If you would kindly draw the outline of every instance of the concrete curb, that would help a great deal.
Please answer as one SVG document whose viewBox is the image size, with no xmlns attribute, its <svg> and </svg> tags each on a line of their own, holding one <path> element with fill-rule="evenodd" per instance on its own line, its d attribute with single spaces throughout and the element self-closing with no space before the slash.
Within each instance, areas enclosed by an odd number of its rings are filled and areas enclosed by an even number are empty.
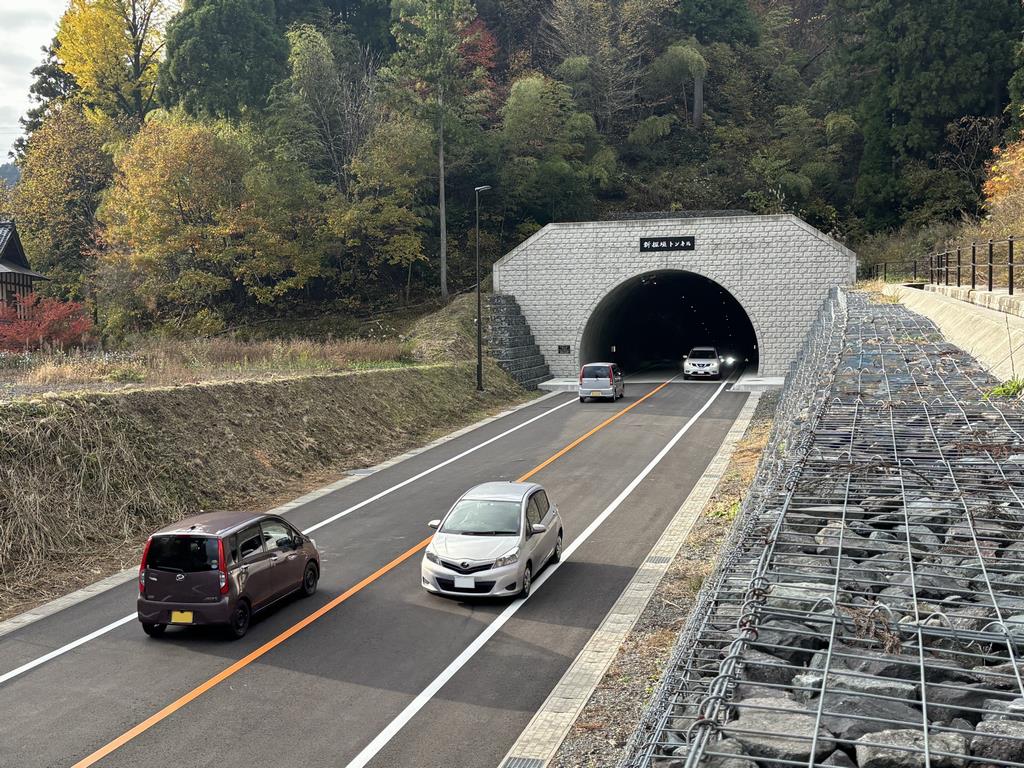
<svg viewBox="0 0 1024 768">
<path fill-rule="evenodd" d="M 311 502 L 375 473 L 392 467 L 432 449 L 465 435 L 490 423 L 556 396 L 556 391 L 535 398 L 436 439 L 427 444 L 368 468 L 351 471 L 339 480 L 314 490 L 284 504 L 268 510 L 268 514 L 284 515 L 296 508 Z M 0 637 L 4 636 L 83 601 L 137 578 L 138 569 L 133 567 L 122 571 L 10 618 L 0 623 Z"/>
<path fill-rule="evenodd" d="M 551 760 L 618 653 L 620 648 L 646 607 L 655 590 L 683 545 L 726 470 L 737 445 L 750 424 L 761 396 L 760 392 L 753 392 L 749 397 L 709 465 L 600 625 L 499 764 L 500 768 L 544 768 Z"/>
</svg>

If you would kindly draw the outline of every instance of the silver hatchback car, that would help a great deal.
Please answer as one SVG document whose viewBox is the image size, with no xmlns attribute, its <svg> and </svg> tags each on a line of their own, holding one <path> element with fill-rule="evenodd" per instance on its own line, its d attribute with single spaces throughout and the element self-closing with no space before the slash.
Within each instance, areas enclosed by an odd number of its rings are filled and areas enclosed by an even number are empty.
<svg viewBox="0 0 1024 768">
<path fill-rule="evenodd" d="M 605 362 L 584 364 L 581 368 L 579 376 L 578 394 L 580 402 L 584 402 L 589 398 L 595 398 L 599 397 L 614 400 L 624 396 L 624 375 L 618 364 Z"/>
<path fill-rule="evenodd" d="M 430 521 L 427 525 L 438 530 L 424 552 L 421 569 L 421 586 L 430 593 L 451 596 L 529 596 L 534 575 L 548 562 L 557 562 L 561 557 L 563 537 L 562 522 L 556 506 L 551 504 L 543 487 L 535 483 L 489 482 L 473 487 L 459 498 L 443 519 Z"/>
</svg>

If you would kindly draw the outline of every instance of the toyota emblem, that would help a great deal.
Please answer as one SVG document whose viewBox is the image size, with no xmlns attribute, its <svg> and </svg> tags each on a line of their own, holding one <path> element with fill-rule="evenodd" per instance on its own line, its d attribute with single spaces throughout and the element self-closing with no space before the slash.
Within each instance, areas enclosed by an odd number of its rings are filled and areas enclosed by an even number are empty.
<svg viewBox="0 0 1024 768">
<path fill-rule="evenodd" d="M 183 581 L 185 577 L 184 573 L 180 573 L 176 575 L 176 581 Z"/>
<path fill-rule="evenodd" d="M 465 569 L 466 568 L 470 565 L 469 564 L 467 561 L 462 561 L 464 562 L 460 563 L 461 567 Z"/>
</svg>

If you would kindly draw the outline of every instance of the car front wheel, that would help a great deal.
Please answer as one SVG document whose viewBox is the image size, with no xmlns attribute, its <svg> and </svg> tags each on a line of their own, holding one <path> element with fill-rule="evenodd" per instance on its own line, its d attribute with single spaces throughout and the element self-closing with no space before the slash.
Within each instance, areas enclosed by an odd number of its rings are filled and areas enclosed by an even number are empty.
<svg viewBox="0 0 1024 768">
<path fill-rule="evenodd" d="M 318 569 L 314 563 L 309 563 L 306 567 L 304 574 L 302 585 L 302 595 L 305 597 L 310 597 L 316 592 L 318 581 Z"/>
<path fill-rule="evenodd" d="M 532 583 L 532 571 L 531 567 L 528 563 L 523 573 L 522 584 L 522 588 L 520 592 L 520 597 L 527 598 L 530 594 Z"/>
</svg>

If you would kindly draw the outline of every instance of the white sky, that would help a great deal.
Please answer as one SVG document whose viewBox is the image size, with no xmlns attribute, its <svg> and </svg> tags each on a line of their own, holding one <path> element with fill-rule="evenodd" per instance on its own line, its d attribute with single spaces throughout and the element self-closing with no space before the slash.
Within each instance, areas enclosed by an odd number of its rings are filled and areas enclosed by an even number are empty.
<svg viewBox="0 0 1024 768">
<path fill-rule="evenodd" d="M 32 81 L 31 70 L 42 61 L 41 47 L 49 44 L 55 34 L 57 24 L 69 0 L 0 0 L 0 164 L 9 160 L 7 154 L 15 139 L 22 134 L 18 120 L 31 105 L 28 90 Z"/>
</svg>

